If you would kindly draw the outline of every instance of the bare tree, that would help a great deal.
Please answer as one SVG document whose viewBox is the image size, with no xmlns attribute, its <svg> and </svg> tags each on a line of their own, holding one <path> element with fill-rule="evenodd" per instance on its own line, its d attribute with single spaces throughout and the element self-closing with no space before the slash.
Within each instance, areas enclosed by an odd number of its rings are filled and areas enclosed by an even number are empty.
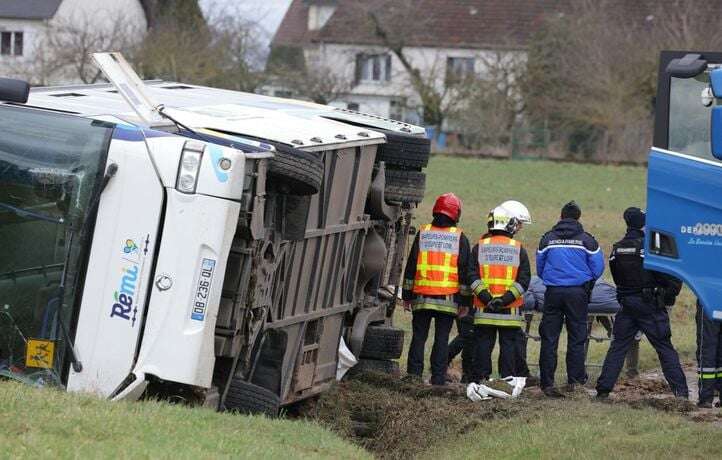
<svg viewBox="0 0 722 460">
<path fill-rule="evenodd" d="M 192 29 L 204 28 L 204 18 L 198 0 L 139 0 L 146 17 L 147 26 L 150 31 L 157 26 L 169 20 L 178 24 L 181 24 Z"/>
<path fill-rule="evenodd" d="M 549 123 L 571 151 L 582 149 L 599 161 L 642 161 L 651 140 L 653 99 L 656 92 L 657 61 L 660 49 L 684 49 L 715 48 L 722 44 L 721 35 L 712 20 L 719 11 L 719 5 L 701 0 L 678 0 L 663 2 L 644 1 L 629 3 L 619 0 L 578 0 L 565 14 L 549 18 L 539 34 L 532 41 L 524 83 L 524 94 L 529 117 L 537 122 Z"/>
<path fill-rule="evenodd" d="M 349 92 L 352 86 L 351 80 L 334 68 L 318 63 L 310 63 L 301 68 L 286 66 L 276 67 L 269 71 L 269 82 L 277 84 L 290 90 L 294 96 L 310 100 L 317 103 L 326 105 L 341 98 Z"/>
<path fill-rule="evenodd" d="M 136 58 L 137 64 L 146 78 L 159 78 L 189 83 L 213 86 L 237 90 L 252 91 L 262 82 L 260 63 L 262 59 L 262 47 L 258 38 L 259 26 L 225 10 L 209 12 L 206 18 L 202 18 L 203 26 L 189 28 L 183 19 L 179 19 L 172 15 L 165 15 L 157 19 L 140 47 Z"/>
<path fill-rule="evenodd" d="M 71 19 L 50 21 L 38 38 L 35 49 L 35 57 L 32 61 L 19 64 L 13 71 L 34 84 L 41 85 L 60 82 L 72 82 L 95 83 L 100 76 L 99 70 L 94 66 L 91 53 L 112 50 L 131 54 L 145 32 L 121 16 L 116 17 L 92 18 L 77 12 Z"/>
<path fill-rule="evenodd" d="M 420 62 L 412 58 L 409 52 L 410 48 L 427 39 L 435 18 L 423 14 L 423 7 L 418 0 L 373 0 L 353 3 L 347 16 L 357 22 L 359 17 L 366 20 L 349 28 L 349 34 L 353 36 L 354 30 L 362 36 L 369 34 L 384 48 L 394 55 L 403 68 L 405 77 L 420 102 L 424 123 L 434 127 L 439 131 L 442 127 L 451 109 L 459 103 L 463 93 L 457 90 L 464 83 L 463 79 L 448 79 L 446 61 L 436 52 L 432 57 L 432 62 Z"/>
<path fill-rule="evenodd" d="M 460 134 L 462 143 L 465 147 L 473 149 L 487 148 L 506 151 L 510 144 L 512 133 L 524 110 L 524 104 L 521 97 L 520 80 L 524 74 L 526 61 L 524 53 L 505 50 L 496 50 L 476 54 L 476 59 L 480 61 L 482 70 L 479 74 L 467 79 L 457 87 L 461 101 L 448 112 L 449 123 L 453 130 Z"/>
</svg>

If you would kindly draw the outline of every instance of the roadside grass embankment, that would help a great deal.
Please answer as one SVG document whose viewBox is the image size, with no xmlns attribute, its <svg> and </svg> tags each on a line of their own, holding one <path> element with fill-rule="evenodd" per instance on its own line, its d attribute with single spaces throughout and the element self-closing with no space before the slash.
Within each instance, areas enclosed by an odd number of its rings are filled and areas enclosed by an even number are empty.
<svg viewBox="0 0 722 460">
<path fill-rule="evenodd" d="M 3 447 L 0 458 L 175 458 L 181 459 L 220 458 L 342 458 L 357 459 L 370 458 L 369 454 L 315 423 L 287 420 L 272 420 L 264 417 L 217 413 L 211 410 L 151 401 L 129 403 L 125 402 L 111 402 L 91 396 L 70 394 L 50 389 L 38 389 L 11 382 L 1 382 L 0 390 L 0 443 Z"/>
</svg>

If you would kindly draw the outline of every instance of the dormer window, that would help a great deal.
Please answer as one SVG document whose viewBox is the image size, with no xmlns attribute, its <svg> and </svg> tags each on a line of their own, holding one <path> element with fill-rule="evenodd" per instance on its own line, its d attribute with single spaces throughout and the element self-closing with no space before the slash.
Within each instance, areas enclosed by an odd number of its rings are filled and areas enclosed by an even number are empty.
<svg viewBox="0 0 722 460">
<path fill-rule="evenodd" d="M 313 1 L 309 1 L 308 16 L 308 31 L 317 31 L 324 27 L 328 21 L 335 12 L 336 6 L 333 2 Z"/>
</svg>

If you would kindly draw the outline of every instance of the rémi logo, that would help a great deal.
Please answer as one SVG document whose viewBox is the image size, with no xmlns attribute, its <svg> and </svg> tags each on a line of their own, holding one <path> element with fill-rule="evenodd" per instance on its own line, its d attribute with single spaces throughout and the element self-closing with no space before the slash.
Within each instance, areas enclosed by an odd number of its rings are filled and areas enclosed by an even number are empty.
<svg viewBox="0 0 722 460">
<path fill-rule="evenodd" d="M 137 317 L 138 308 L 134 301 L 136 293 L 139 270 L 138 264 L 134 264 L 129 267 L 122 269 L 122 275 L 120 281 L 119 289 L 114 292 L 114 303 L 111 310 L 110 317 L 118 317 L 131 322 L 133 327 Z"/>
</svg>

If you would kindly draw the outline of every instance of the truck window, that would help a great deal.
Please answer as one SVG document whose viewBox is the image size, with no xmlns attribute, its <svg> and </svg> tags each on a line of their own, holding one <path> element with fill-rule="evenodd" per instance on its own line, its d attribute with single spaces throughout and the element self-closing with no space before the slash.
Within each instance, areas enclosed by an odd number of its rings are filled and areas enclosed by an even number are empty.
<svg viewBox="0 0 722 460">
<path fill-rule="evenodd" d="M 704 89 L 708 87 L 708 75 L 705 73 L 697 77 L 684 79 L 672 77 L 670 83 L 669 128 L 669 137 L 668 142 L 669 150 L 714 161 L 718 161 L 712 156 L 710 146 L 710 120 L 712 106 L 704 107 L 701 96 Z"/>
</svg>

